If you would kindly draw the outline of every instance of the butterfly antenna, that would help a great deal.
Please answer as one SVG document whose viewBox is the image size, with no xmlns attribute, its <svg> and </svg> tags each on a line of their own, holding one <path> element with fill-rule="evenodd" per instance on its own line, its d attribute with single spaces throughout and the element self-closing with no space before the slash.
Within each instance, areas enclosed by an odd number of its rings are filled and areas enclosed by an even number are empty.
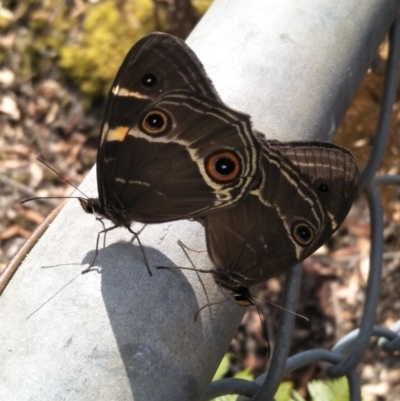
<svg viewBox="0 0 400 401">
<path fill-rule="evenodd" d="M 256 296 L 252 296 L 252 298 L 254 298 L 271 305 L 276 307 L 282 310 L 292 314 L 309 322 L 309 319 L 303 315 L 299 314 L 295 312 L 285 308 L 280 305 L 276 304 L 272 302 L 261 298 Z"/>
<path fill-rule="evenodd" d="M 30 201 L 36 200 L 51 199 L 81 199 L 80 197 L 62 196 L 55 196 L 53 197 L 35 197 L 26 199 L 20 202 L 20 204 L 22 204 L 26 203 Z"/>
<path fill-rule="evenodd" d="M 64 177 L 49 164 L 43 160 L 39 158 L 36 159 L 47 167 L 62 179 L 70 185 L 76 190 L 82 194 L 85 198 L 88 198 L 79 188 L 70 181 Z"/>
<path fill-rule="evenodd" d="M 267 358 L 268 360 L 269 358 L 271 349 L 270 344 L 269 337 L 266 326 L 266 322 L 262 317 L 260 310 L 257 304 L 254 300 L 253 295 L 251 298 L 253 304 L 256 308 L 258 314 L 262 327 L 263 333 L 268 345 Z"/>
<path fill-rule="evenodd" d="M 76 190 L 80 193 L 81 193 L 87 200 L 88 196 L 82 192 L 79 188 L 70 181 L 64 177 L 49 164 L 43 160 L 39 158 L 36 159 L 43 164 L 57 175 L 63 180 L 73 187 Z M 21 204 L 25 203 L 29 201 L 43 199 L 67 199 L 80 198 L 78 197 L 36 197 L 34 198 L 30 198 L 25 200 L 21 202 Z"/>
</svg>

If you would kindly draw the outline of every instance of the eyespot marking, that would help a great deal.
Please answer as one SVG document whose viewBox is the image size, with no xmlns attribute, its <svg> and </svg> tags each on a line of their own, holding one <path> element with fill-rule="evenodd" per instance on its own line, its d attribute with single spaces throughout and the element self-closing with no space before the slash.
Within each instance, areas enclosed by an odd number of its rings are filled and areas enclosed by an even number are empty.
<svg viewBox="0 0 400 401">
<path fill-rule="evenodd" d="M 292 235 L 297 244 L 301 246 L 306 246 L 310 244 L 313 240 L 315 236 L 313 228 L 307 223 L 303 221 L 299 221 L 301 222 L 297 222 L 292 225 Z"/>
<path fill-rule="evenodd" d="M 153 109 L 148 112 L 142 120 L 140 125 L 143 132 L 149 135 L 154 136 L 165 134 L 169 129 L 171 125 L 171 119 L 165 112 L 158 109 Z"/>
<path fill-rule="evenodd" d="M 142 77 L 141 82 L 144 87 L 149 88 L 154 87 L 158 82 L 157 76 L 151 73 L 147 73 Z"/>
<path fill-rule="evenodd" d="M 214 180 L 218 182 L 226 182 L 231 181 L 239 177 L 241 171 L 241 167 L 239 159 L 232 151 L 222 151 L 211 156 L 206 159 L 206 171 L 209 176 Z"/>
<path fill-rule="evenodd" d="M 319 191 L 324 193 L 328 193 L 330 190 L 329 186 L 325 183 L 320 183 L 318 187 L 318 189 Z"/>
</svg>

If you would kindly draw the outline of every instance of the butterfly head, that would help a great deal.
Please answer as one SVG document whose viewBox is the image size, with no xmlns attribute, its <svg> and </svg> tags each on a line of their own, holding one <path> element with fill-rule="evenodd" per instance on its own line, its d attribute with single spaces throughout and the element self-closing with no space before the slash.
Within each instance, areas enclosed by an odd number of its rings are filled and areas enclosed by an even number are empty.
<svg viewBox="0 0 400 401">
<path fill-rule="evenodd" d="M 214 269 L 213 272 L 214 279 L 217 284 L 231 292 L 233 296 L 236 303 L 240 306 L 250 306 L 255 305 L 255 303 L 250 292 L 249 288 L 241 283 L 245 278 L 231 270 Z"/>
<path fill-rule="evenodd" d="M 101 206 L 100 205 L 99 199 L 95 198 L 78 198 L 81 206 L 86 213 L 90 214 L 94 214 L 103 215 Z"/>
<path fill-rule="evenodd" d="M 242 286 L 238 286 L 240 287 L 233 287 L 229 289 L 231 292 L 237 305 L 242 306 L 254 306 L 255 304 L 250 291 L 248 287 Z"/>
</svg>

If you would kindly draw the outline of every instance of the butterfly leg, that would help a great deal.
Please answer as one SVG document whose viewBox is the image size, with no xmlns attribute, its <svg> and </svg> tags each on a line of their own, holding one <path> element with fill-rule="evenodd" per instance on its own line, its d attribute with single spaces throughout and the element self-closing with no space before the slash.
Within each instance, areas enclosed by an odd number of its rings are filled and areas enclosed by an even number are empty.
<svg viewBox="0 0 400 401">
<path fill-rule="evenodd" d="M 194 315 L 194 321 L 197 321 L 197 318 L 200 312 L 207 307 L 217 305 L 227 301 L 228 300 L 228 296 L 227 298 L 225 293 L 224 295 L 226 297 L 222 300 L 216 302 L 208 303 L 199 308 Z"/>
<path fill-rule="evenodd" d="M 111 231 L 119 227 L 120 226 L 112 226 L 112 227 L 105 229 L 101 230 L 103 231 L 98 232 L 96 243 L 96 246 L 95 255 L 91 263 L 88 268 L 84 269 L 81 274 L 85 274 L 89 272 L 93 266 L 97 258 L 99 251 L 99 243 L 101 234 L 104 234 L 104 238 L 105 237 L 107 232 Z"/>
<path fill-rule="evenodd" d="M 145 264 L 147 269 L 150 276 L 152 276 L 152 275 L 147 258 L 144 249 L 140 240 L 139 237 L 138 233 L 134 232 L 130 227 L 127 227 L 128 231 L 132 234 L 134 235 L 134 236 L 137 240 L 142 253 Z"/>
<path fill-rule="evenodd" d="M 193 262 L 186 250 L 186 249 L 194 251 L 193 249 L 189 248 L 179 240 L 178 239 L 178 244 L 189 261 L 192 266 L 193 267 L 172 266 L 157 266 L 157 269 L 161 269 L 168 270 L 176 269 L 194 271 L 202 273 L 212 273 L 215 271 L 212 269 L 197 269 Z M 195 251 L 197 252 L 202 252 L 204 251 Z"/>
<path fill-rule="evenodd" d="M 199 253 L 207 252 L 207 250 L 198 250 L 191 248 L 186 245 L 180 240 L 177 241 L 178 245 L 182 248 L 182 251 L 184 247 L 185 248 L 188 250 Z"/>
<path fill-rule="evenodd" d="M 96 217 L 96 220 L 100 222 L 102 224 L 103 228 L 104 231 L 106 228 L 105 223 L 104 225 L 104 221 L 102 217 Z M 103 238 L 103 247 L 107 246 L 106 245 L 106 232 Z"/>
</svg>

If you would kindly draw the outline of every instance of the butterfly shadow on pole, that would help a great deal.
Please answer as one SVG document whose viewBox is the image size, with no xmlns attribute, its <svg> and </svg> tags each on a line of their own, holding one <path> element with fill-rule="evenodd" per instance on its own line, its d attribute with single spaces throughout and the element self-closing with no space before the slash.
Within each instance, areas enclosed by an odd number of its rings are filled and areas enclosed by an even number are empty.
<svg viewBox="0 0 400 401">
<path fill-rule="evenodd" d="M 194 312 L 200 307 L 191 284 L 182 273 L 169 279 L 153 268 L 153 277 L 149 276 L 145 267 L 139 246 L 129 243 L 117 242 L 99 250 L 96 265 L 100 267 L 101 279 L 101 290 L 107 315 L 113 332 L 134 399 L 141 399 L 152 392 L 153 381 L 147 379 L 155 370 L 162 369 L 166 376 L 171 375 L 171 381 L 178 370 L 182 372 L 183 381 L 181 389 L 177 389 L 177 399 L 187 398 L 187 391 L 192 392 L 193 400 L 197 395 L 198 386 L 195 379 L 185 367 L 192 363 L 191 358 L 200 341 L 207 341 L 201 320 L 196 322 L 192 319 Z M 175 265 L 169 258 L 155 248 L 144 247 L 152 267 L 159 263 L 170 265 Z M 189 341 L 193 352 L 188 352 L 185 344 L 185 355 L 181 355 L 182 341 Z M 152 312 L 144 317 L 141 299 L 146 300 L 146 308 Z M 93 250 L 84 258 L 90 261 L 93 256 Z M 176 308 L 180 308 L 179 318 L 176 318 Z M 93 358 L 95 364 L 98 358 Z"/>
</svg>

